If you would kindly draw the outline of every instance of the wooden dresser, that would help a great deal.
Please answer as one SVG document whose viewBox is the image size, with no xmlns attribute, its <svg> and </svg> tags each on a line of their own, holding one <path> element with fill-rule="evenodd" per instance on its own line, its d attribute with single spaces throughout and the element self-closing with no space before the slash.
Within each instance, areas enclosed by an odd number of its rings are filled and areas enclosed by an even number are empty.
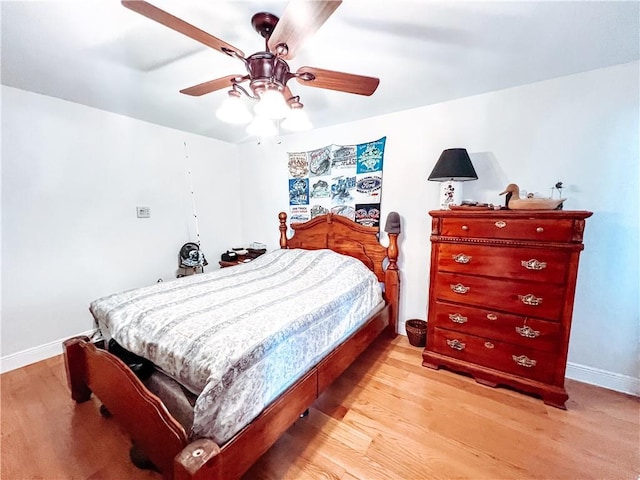
<svg viewBox="0 0 640 480">
<path fill-rule="evenodd" d="M 462 210 L 429 211 L 432 218 L 432 241 L 429 295 L 427 343 L 423 355 L 423 365 L 436 369 L 442 366 L 470 374 L 480 383 L 492 386 L 505 385 L 541 396 L 546 404 L 564 409 L 568 396 L 564 386 L 566 364 L 579 257 L 581 251 L 585 221 L 593 213 L 584 211 Z"/>
</svg>

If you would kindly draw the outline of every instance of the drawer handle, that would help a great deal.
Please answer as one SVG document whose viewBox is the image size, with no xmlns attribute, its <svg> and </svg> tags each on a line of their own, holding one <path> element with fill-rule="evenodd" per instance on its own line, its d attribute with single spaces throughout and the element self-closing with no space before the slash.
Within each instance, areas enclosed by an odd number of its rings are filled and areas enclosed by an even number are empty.
<svg viewBox="0 0 640 480">
<path fill-rule="evenodd" d="M 512 355 L 512 357 L 515 363 L 521 366 L 528 368 L 534 367 L 536 365 L 537 361 L 533 359 L 529 359 L 527 356 L 523 355 L 518 356 L 514 355 Z"/>
<path fill-rule="evenodd" d="M 487 349 L 492 349 L 494 348 L 494 344 L 490 342 L 485 342 L 484 345 Z"/>
<path fill-rule="evenodd" d="M 495 224 L 496 227 L 501 229 L 505 227 L 506 227 L 507 223 L 501 220 L 500 221 L 496 221 Z"/>
<path fill-rule="evenodd" d="M 456 284 L 457 285 L 450 284 L 450 287 L 453 292 L 459 294 L 466 294 L 470 289 L 470 287 L 467 287 L 460 283 Z"/>
<path fill-rule="evenodd" d="M 518 295 L 518 297 L 521 301 L 523 304 L 531 306 L 536 306 L 540 305 L 543 301 L 543 299 L 539 297 L 537 297 L 532 294 L 528 294 L 526 295 Z"/>
<path fill-rule="evenodd" d="M 455 350 L 460 351 L 464 350 L 466 345 L 462 342 L 456 339 L 452 340 L 447 339 L 447 343 L 449 347 Z"/>
<path fill-rule="evenodd" d="M 544 232 L 544 228 L 542 227 L 537 227 L 536 230 L 537 233 L 542 233 Z"/>
<path fill-rule="evenodd" d="M 462 264 L 467 264 L 471 261 L 472 257 L 461 253 L 460 253 L 456 255 L 452 255 L 453 260 L 457 263 Z"/>
<path fill-rule="evenodd" d="M 490 313 L 486 315 L 486 317 L 487 319 L 493 321 L 497 320 L 498 316 L 492 313 Z"/>
<path fill-rule="evenodd" d="M 538 261 L 537 259 L 531 259 L 527 261 L 522 259 L 521 263 L 521 266 L 529 270 L 535 270 L 537 271 L 542 270 L 547 267 L 547 263 L 545 262 Z"/>
<path fill-rule="evenodd" d="M 468 320 L 468 318 L 458 313 L 454 313 L 456 314 L 449 314 L 449 318 L 452 322 L 460 324 L 465 324 Z"/>
<path fill-rule="evenodd" d="M 461 227 L 463 231 L 468 231 L 469 229 L 470 228 L 466 225 L 464 225 Z"/>
<path fill-rule="evenodd" d="M 540 335 L 540 331 L 538 331 L 533 329 L 529 326 L 526 325 L 522 327 L 515 327 L 515 331 L 520 335 L 523 337 L 528 338 L 536 338 Z"/>
</svg>

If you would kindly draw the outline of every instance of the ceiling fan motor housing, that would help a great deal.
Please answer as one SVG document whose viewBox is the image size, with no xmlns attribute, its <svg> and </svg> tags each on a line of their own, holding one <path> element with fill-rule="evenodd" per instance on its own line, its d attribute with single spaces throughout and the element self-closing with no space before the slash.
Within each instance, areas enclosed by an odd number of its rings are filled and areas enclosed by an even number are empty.
<svg viewBox="0 0 640 480">
<path fill-rule="evenodd" d="M 284 60 L 269 52 L 259 52 L 249 56 L 246 60 L 246 66 L 251 80 L 250 85 L 253 92 L 257 94 L 268 86 L 273 87 L 274 83 L 281 92 L 284 88 L 288 80 L 293 76 L 290 72 L 289 66 Z"/>
</svg>

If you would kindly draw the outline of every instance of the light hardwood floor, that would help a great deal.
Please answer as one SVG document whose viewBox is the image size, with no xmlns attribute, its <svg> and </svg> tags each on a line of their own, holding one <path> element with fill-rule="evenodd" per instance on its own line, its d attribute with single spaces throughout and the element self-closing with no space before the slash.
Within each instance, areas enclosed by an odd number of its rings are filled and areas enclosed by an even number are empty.
<svg viewBox="0 0 640 480">
<path fill-rule="evenodd" d="M 442 370 L 435 371 L 421 367 L 420 349 L 410 346 L 405 336 L 391 341 L 380 339 L 317 401 L 309 416 L 297 422 L 245 475 L 245 480 L 258 479 L 441 479 L 458 478 L 481 479 L 639 479 L 640 469 L 640 401 L 636 398 L 572 381 L 566 381 L 570 397 L 565 411 L 543 405 L 542 401 L 507 389 L 482 386 L 470 378 Z M 137 470 L 128 460 L 129 443 L 114 422 L 99 416 L 97 400 L 74 406 L 67 389 L 62 356 L 1 375 L 2 480 L 50 479 L 160 480 L 158 473 Z"/>
</svg>

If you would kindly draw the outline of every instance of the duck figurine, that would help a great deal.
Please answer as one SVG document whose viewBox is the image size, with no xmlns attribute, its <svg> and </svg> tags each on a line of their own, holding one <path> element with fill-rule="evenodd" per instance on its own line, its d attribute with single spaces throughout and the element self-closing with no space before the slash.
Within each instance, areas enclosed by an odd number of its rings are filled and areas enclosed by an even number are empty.
<svg viewBox="0 0 640 480">
<path fill-rule="evenodd" d="M 520 198 L 520 190 L 517 184 L 509 184 L 500 195 L 506 194 L 506 205 L 508 209 L 517 210 L 554 210 L 562 208 L 562 204 L 567 198 L 554 199 L 550 198 L 536 198 L 532 197 L 524 198 Z"/>
</svg>

